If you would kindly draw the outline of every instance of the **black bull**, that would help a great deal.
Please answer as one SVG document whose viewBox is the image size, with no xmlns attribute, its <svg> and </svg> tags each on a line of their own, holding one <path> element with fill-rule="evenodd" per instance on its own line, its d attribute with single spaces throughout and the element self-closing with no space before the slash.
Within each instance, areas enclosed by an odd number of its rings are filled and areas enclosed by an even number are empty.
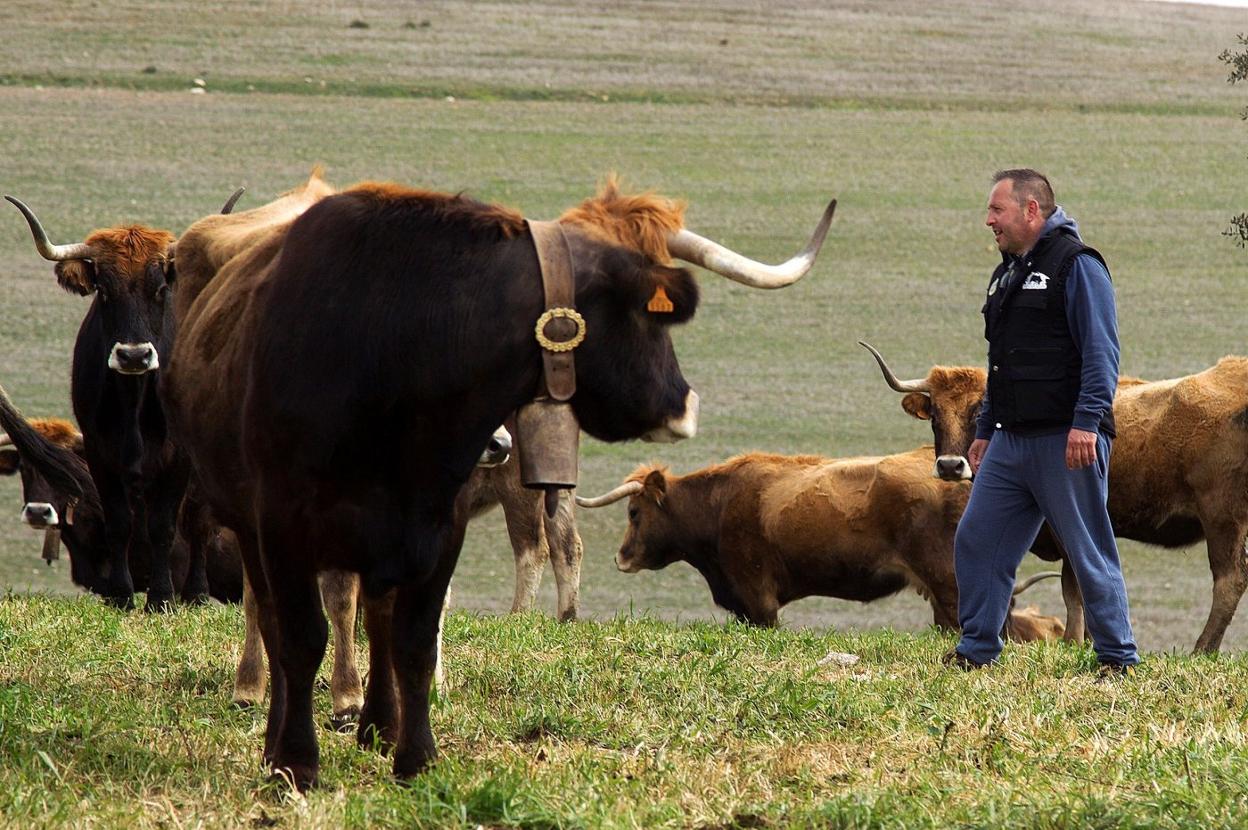
<svg viewBox="0 0 1248 830">
<path fill-rule="evenodd" d="M 369 597 L 395 587 L 392 614 L 366 616 L 373 663 L 359 730 L 360 742 L 395 746 L 394 773 L 407 776 L 423 769 L 436 754 L 427 709 L 439 614 L 462 541 L 462 525 L 453 514 L 455 499 L 495 427 L 539 391 L 542 361 L 533 326 L 544 306 L 537 256 L 522 216 L 461 197 L 369 184 L 321 200 L 264 238 L 222 255 L 219 232 L 249 215 L 202 219 L 178 241 L 179 280 L 213 289 L 177 299 L 186 312 L 162 387 L 175 436 L 190 454 L 208 500 L 224 523 L 237 532 L 258 604 L 273 689 L 264 758 L 301 788 L 316 782 L 319 754 L 312 719 L 312 687 L 328 639 L 316 586 L 317 570 L 336 568 L 360 572 Z M 699 292 L 689 271 L 665 265 L 668 252 L 751 284 L 774 288 L 801 277 L 810 267 L 831 217 L 831 205 L 806 252 L 783 265 L 752 270 L 726 251 L 683 230 L 681 210 L 658 197 L 624 197 L 612 185 L 560 219 L 571 250 L 576 307 L 587 323 L 587 338 L 575 352 L 577 392 L 570 402 L 581 428 L 598 438 L 616 442 L 684 422 L 690 391 L 677 363 L 667 327 L 693 316 Z M 669 302 L 647 311 L 661 287 Z M 254 212 L 259 218 L 278 214 L 277 203 Z"/>
</svg>

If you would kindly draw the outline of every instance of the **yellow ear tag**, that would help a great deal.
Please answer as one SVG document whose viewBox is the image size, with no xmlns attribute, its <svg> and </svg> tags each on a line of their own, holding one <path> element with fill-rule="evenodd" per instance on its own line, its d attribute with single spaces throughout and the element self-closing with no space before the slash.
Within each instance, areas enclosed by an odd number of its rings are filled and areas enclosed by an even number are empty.
<svg viewBox="0 0 1248 830">
<path fill-rule="evenodd" d="M 674 305 L 668 297 L 663 286 L 656 286 L 655 293 L 649 301 L 647 305 L 647 310 L 651 312 L 660 313 L 670 313 L 674 311 Z"/>
</svg>

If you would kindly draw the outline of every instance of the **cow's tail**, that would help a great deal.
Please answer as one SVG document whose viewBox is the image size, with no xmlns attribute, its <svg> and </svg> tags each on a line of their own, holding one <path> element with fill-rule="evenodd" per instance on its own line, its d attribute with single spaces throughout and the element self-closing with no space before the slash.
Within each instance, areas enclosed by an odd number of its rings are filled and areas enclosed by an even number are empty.
<svg viewBox="0 0 1248 830">
<path fill-rule="evenodd" d="M 84 461 L 73 451 L 53 443 L 32 426 L 13 404 L 6 391 L 0 386 L 0 426 L 18 453 L 22 464 L 28 464 L 48 481 L 56 489 L 78 500 L 98 504 L 99 497 Z"/>
</svg>

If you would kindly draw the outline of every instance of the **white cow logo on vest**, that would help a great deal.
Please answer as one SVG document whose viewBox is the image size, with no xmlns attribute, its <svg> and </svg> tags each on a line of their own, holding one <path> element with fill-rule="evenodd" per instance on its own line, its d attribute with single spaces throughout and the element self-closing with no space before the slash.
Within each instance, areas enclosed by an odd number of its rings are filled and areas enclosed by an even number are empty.
<svg viewBox="0 0 1248 830">
<path fill-rule="evenodd" d="M 1041 290 L 1046 289 L 1050 276 L 1034 271 L 1029 274 L 1021 287 L 1024 290 Z"/>
</svg>

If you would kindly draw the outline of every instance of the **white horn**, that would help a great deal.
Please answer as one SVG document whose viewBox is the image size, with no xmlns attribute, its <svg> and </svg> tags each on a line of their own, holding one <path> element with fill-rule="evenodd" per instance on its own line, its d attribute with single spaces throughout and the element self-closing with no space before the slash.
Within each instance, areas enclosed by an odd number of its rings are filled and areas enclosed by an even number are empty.
<svg viewBox="0 0 1248 830">
<path fill-rule="evenodd" d="M 19 200 L 6 194 L 5 198 L 21 211 L 27 221 L 33 236 L 38 252 L 46 259 L 52 261 L 59 261 L 89 259 L 94 255 L 94 249 L 85 243 L 76 243 L 65 245 L 56 245 L 52 244 L 38 219 L 32 211 Z"/>
<path fill-rule="evenodd" d="M 685 229 L 669 234 L 667 242 L 669 252 L 672 256 L 695 264 L 742 284 L 757 288 L 772 289 L 790 285 L 805 276 L 815 261 L 831 223 L 837 202 L 833 199 L 827 207 L 821 220 L 805 249 L 798 255 L 779 265 L 771 266 L 752 260 L 721 245 Z"/>
<path fill-rule="evenodd" d="M 903 393 L 918 392 L 930 395 L 931 389 L 929 382 L 925 378 L 903 381 L 899 380 L 889 367 L 879 352 L 869 344 L 863 341 L 857 341 L 859 345 L 869 350 L 876 360 L 888 385 L 897 392 Z"/>
<path fill-rule="evenodd" d="M 1011 596 L 1017 596 L 1024 592 L 1038 582 L 1046 579 L 1059 577 L 1062 575 L 1058 572 L 1044 572 L 1034 575 L 1015 587 Z"/>
<path fill-rule="evenodd" d="M 586 508 L 595 508 L 605 506 L 641 492 L 644 488 L 643 483 L 636 481 L 629 481 L 601 496 L 590 498 L 584 498 L 578 495 L 574 498 L 578 506 Z"/>
</svg>

